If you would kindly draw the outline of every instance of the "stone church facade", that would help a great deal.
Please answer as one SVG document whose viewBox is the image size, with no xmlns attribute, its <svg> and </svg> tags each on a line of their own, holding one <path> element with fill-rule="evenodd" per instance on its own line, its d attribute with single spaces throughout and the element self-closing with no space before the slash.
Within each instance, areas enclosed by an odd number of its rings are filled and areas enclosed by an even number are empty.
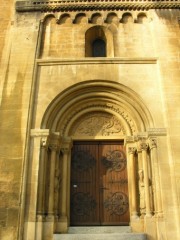
<svg viewBox="0 0 180 240">
<path fill-rule="evenodd" d="M 67 233 L 69 226 L 88 225 L 130 225 L 133 232 L 147 234 L 147 240 L 178 240 L 180 235 L 180 107 L 180 5 L 179 1 L 160 0 L 128 1 L 93 0 L 31 1 L 17 1 L 10 0 L 1 2 L 0 63 L 0 101 L 0 239 L 47 240 L 53 239 L 53 234 Z M 91 177 L 98 180 L 88 188 Z M 83 180 L 87 187 L 79 187 Z M 100 181 L 110 185 L 99 185 Z M 98 160 L 96 174 L 95 167 Z"/>
</svg>

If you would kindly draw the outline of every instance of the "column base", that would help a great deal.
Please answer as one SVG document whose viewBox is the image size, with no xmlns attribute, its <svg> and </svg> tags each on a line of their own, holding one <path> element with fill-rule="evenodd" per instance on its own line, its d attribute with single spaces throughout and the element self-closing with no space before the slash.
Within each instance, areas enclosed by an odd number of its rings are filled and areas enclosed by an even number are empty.
<svg viewBox="0 0 180 240">
<path fill-rule="evenodd" d="M 150 213 L 146 213 L 144 218 L 152 218 L 152 214 Z"/>
<path fill-rule="evenodd" d="M 53 240 L 54 228 L 54 222 L 52 221 L 47 221 L 43 223 L 43 229 L 42 240 Z M 39 240 L 38 238 L 37 240 Z"/>
<path fill-rule="evenodd" d="M 137 219 L 139 219 L 139 217 L 137 213 L 138 212 L 134 212 L 133 214 L 132 212 L 131 218 L 132 220 Z"/>
<path fill-rule="evenodd" d="M 57 222 L 56 223 L 56 232 L 59 233 L 67 233 L 68 229 L 68 221 L 67 216 L 61 216 Z"/>
</svg>

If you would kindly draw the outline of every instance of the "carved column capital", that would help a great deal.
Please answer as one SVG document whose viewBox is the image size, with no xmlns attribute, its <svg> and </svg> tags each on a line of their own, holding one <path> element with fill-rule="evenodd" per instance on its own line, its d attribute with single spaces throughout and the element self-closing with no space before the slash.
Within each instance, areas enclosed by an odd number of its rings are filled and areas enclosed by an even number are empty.
<svg viewBox="0 0 180 240">
<path fill-rule="evenodd" d="M 50 143 L 49 145 L 49 149 L 52 151 L 57 151 L 59 149 L 59 145 L 54 143 Z"/>
<path fill-rule="evenodd" d="M 63 154 L 68 154 L 70 150 L 71 149 L 67 147 L 63 147 L 62 146 L 61 151 Z"/>
<path fill-rule="evenodd" d="M 139 146 L 142 152 L 143 151 L 147 151 L 148 148 L 148 144 L 145 142 L 141 142 Z"/>
<path fill-rule="evenodd" d="M 134 147 L 129 147 L 128 149 L 128 153 L 131 154 L 135 154 L 135 153 L 137 149 Z"/>
<path fill-rule="evenodd" d="M 47 148 L 48 144 L 48 136 L 46 137 L 42 137 L 41 140 L 41 148 L 43 149 Z"/>
<path fill-rule="evenodd" d="M 63 154 L 68 154 L 70 151 L 73 145 L 72 144 L 72 140 L 68 138 L 69 139 L 64 139 L 64 140 L 61 146 L 61 149 L 60 149 Z"/>
<path fill-rule="evenodd" d="M 150 138 L 149 141 L 149 145 L 150 149 L 157 148 L 157 142 L 156 138 Z"/>
<path fill-rule="evenodd" d="M 58 151 L 60 147 L 61 141 L 61 137 L 59 133 L 60 132 L 55 132 L 51 133 L 51 134 L 49 138 L 49 149 L 52 151 Z"/>
</svg>

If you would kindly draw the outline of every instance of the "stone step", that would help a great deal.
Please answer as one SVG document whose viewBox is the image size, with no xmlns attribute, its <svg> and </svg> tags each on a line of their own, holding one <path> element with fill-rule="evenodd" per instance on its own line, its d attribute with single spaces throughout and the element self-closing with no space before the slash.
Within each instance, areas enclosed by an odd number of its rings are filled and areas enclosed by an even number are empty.
<svg viewBox="0 0 180 240">
<path fill-rule="evenodd" d="M 131 227 L 129 226 L 96 226 L 89 227 L 91 226 L 87 227 L 69 227 L 68 233 L 66 234 L 54 234 L 54 240 L 146 240 L 146 234 L 140 233 L 132 233 L 131 231 Z"/>
<path fill-rule="evenodd" d="M 99 234 L 54 234 L 54 240 L 145 240 L 147 239 L 145 234 L 135 233 L 105 233 L 101 234 L 97 233 Z"/>
<path fill-rule="evenodd" d="M 69 227 L 68 233 L 71 234 L 85 234 L 90 233 L 95 234 L 96 232 L 96 234 L 100 233 L 98 234 L 107 233 L 131 233 L 131 227 L 129 226 L 90 226 L 88 227 Z"/>
</svg>

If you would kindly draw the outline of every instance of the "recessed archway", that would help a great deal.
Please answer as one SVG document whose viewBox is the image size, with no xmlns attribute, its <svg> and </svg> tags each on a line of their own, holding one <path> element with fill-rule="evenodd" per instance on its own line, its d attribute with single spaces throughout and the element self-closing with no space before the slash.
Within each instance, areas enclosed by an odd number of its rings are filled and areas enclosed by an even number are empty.
<svg viewBox="0 0 180 240">
<path fill-rule="evenodd" d="M 145 165 L 147 154 L 147 144 L 138 140 L 138 135 L 146 132 L 148 128 L 152 128 L 154 124 L 150 113 L 140 97 L 134 91 L 123 85 L 116 82 L 101 80 L 95 80 L 91 81 L 85 81 L 74 85 L 66 89 L 57 96 L 49 105 L 42 120 L 41 129 L 49 129 L 50 133 L 46 143 L 48 151 L 45 155 L 44 149 L 41 155 L 40 168 L 40 180 L 44 181 L 44 185 L 49 187 L 43 189 L 39 184 L 39 192 L 37 196 L 38 202 L 42 202 L 38 206 L 37 214 L 53 215 L 55 220 L 55 232 L 66 232 L 69 226 L 70 212 L 70 181 L 71 149 L 74 141 L 82 140 L 85 141 L 113 141 L 126 142 L 127 165 L 128 179 L 128 190 L 130 202 L 128 202 L 131 219 L 135 218 L 144 213 L 137 201 L 137 190 L 139 182 L 136 176 L 139 173 L 147 174 L 143 177 L 148 181 L 147 170 Z M 148 201 L 147 211 L 147 215 L 152 216 L 151 202 L 153 201 L 153 195 L 150 195 L 149 186 L 146 186 L 146 197 Z M 144 155 L 137 160 L 136 144 L 139 144 L 142 150 Z M 130 143 L 126 140 L 130 137 Z M 144 195 L 142 200 L 138 201 L 144 201 Z"/>
<path fill-rule="evenodd" d="M 134 135 L 139 132 L 143 132 L 150 128 L 154 126 L 153 121 L 150 113 L 140 97 L 132 90 L 125 86 L 116 82 L 100 80 L 95 80 L 78 83 L 72 86 L 65 90 L 61 93 L 51 102 L 46 111 L 42 120 L 41 128 L 51 129 L 51 131 L 58 131 L 62 135 L 69 136 L 69 132 L 72 127 L 72 124 L 76 121 L 78 117 L 87 113 L 98 111 L 103 112 L 111 112 L 111 114 L 117 116 L 123 123 L 128 135 Z"/>
</svg>

